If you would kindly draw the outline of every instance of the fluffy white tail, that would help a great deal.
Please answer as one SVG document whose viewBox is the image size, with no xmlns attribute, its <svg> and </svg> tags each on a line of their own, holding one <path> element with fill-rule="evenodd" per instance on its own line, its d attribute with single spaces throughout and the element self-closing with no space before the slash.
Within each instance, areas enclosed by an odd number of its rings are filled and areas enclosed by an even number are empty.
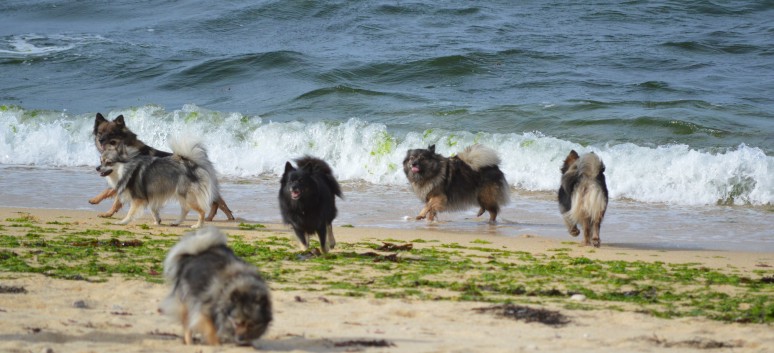
<svg viewBox="0 0 774 353">
<path fill-rule="evenodd" d="M 194 187 L 198 188 L 196 195 L 202 195 L 198 202 L 200 207 L 205 210 L 209 209 L 214 201 L 219 197 L 219 184 L 217 180 L 217 173 L 212 162 L 208 159 L 207 151 L 203 144 L 199 140 L 188 138 L 174 138 L 169 141 L 170 147 L 175 155 L 192 162 L 200 168 L 195 171 L 197 177 L 200 182 L 194 184 Z"/>
<path fill-rule="evenodd" d="M 604 167 L 604 165 L 599 158 L 594 152 L 583 154 L 577 163 L 578 167 L 578 175 L 589 178 L 596 178 L 597 176 Z"/>
<path fill-rule="evenodd" d="M 478 170 L 483 167 L 500 165 L 501 160 L 495 151 L 489 148 L 479 144 L 475 144 L 464 148 L 466 149 L 458 154 L 458 158 L 459 158 L 466 163 L 474 170 Z"/>
<path fill-rule="evenodd" d="M 578 169 L 574 171 L 579 179 L 572 194 L 572 204 L 568 215 L 573 222 L 579 223 L 584 219 L 588 218 L 595 222 L 601 222 L 607 206 L 607 199 L 605 193 L 601 186 L 596 180 L 597 176 L 604 171 L 604 165 L 601 160 L 594 152 L 582 155 L 573 167 Z M 573 168 L 569 169 L 572 173 Z"/>
</svg>

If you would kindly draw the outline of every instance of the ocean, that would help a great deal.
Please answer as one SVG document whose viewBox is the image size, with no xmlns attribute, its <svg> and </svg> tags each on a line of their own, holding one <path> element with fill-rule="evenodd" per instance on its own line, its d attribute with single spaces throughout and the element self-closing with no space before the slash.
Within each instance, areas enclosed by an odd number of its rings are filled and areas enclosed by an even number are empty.
<svg viewBox="0 0 774 353">
<path fill-rule="evenodd" d="M 109 205 L 90 206 L 86 201 L 106 186 L 93 169 L 99 162 L 91 135 L 97 111 L 111 119 L 123 114 L 129 127 L 147 144 L 165 150 L 170 136 L 193 136 L 204 141 L 222 179 L 223 195 L 238 217 L 257 222 L 280 222 L 276 193 L 284 162 L 308 153 L 330 162 L 345 191 L 336 223 L 363 227 L 422 228 L 469 232 L 475 237 L 541 235 L 577 242 L 566 234 L 555 200 L 561 163 L 570 150 L 597 153 L 604 160 L 611 200 L 601 234 L 603 246 L 639 246 L 663 248 L 774 251 L 774 21 L 773 1 L 520 1 L 448 1 L 433 3 L 394 1 L 343 2 L 337 1 L 94 1 L 8 0 L 0 3 L 0 206 L 90 209 L 104 211 Z M 440 154 L 453 155 L 472 143 L 484 144 L 497 150 L 514 197 L 496 226 L 488 225 L 471 210 L 444 214 L 435 225 L 407 220 L 423 207 L 410 191 L 400 165 L 407 150 L 435 144 Z"/>
</svg>

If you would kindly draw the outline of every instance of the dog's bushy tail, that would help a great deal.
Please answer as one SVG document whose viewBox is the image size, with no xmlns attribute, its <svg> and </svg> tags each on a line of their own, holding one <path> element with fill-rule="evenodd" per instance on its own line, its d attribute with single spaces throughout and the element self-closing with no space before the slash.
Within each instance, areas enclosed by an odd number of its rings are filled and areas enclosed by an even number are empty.
<svg viewBox="0 0 774 353">
<path fill-rule="evenodd" d="M 584 217 L 588 217 L 593 220 L 600 222 L 604 216 L 608 201 L 607 189 L 604 181 L 600 181 L 600 176 L 605 170 L 605 165 L 597 155 L 593 152 L 582 155 L 575 164 L 568 172 L 575 174 L 570 176 L 572 183 L 572 195 L 571 206 L 568 215 L 576 223 L 581 221 Z"/>
<path fill-rule="evenodd" d="M 170 139 L 170 146 L 174 155 L 191 162 L 198 168 L 194 168 L 194 172 L 197 180 L 192 186 L 195 190 L 195 194 L 200 196 L 198 199 L 199 206 L 204 210 L 208 210 L 211 205 L 219 196 L 219 184 L 217 180 L 217 173 L 212 163 L 209 159 L 205 146 L 199 140 L 188 138 Z"/>
<path fill-rule="evenodd" d="M 477 171 L 481 168 L 488 166 L 498 166 L 501 162 L 500 158 L 494 150 L 479 144 L 475 144 L 465 148 L 465 150 L 459 153 L 457 157 L 469 165 L 472 169 Z"/>
<path fill-rule="evenodd" d="M 185 256 L 189 256 L 198 254 L 214 246 L 227 245 L 227 238 L 216 226 L 206 226 L 194 232 L 187 233 L 168 253 L 164 262 L 164 278 L 168 281 L 173 283 L 178 274 L 180 259 Z"/>
<path fill-rule="evenodd" d="M 604 172 L 605 167 L 603 163 L 599 157 L 595 153 L 591 152 L 583 155 L 578 161 L 578 175 L 589 178 L 595 178 L 602 172 Z"/>
</svg>

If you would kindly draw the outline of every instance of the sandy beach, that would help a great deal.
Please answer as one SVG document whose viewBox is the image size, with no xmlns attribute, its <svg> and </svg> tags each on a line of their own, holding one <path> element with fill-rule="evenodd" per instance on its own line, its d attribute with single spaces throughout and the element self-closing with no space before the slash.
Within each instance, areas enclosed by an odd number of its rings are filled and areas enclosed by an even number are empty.
<svg viewBox="0 0 774 353">
<path fill-rule="evenodd" d="M 256 349 L 266 352 L 583 352 L 694 352 L 767 352 L 774 344 L 771 324 L 774 265 L 774 254 L 715 251 L 654 250 L 604 246 L 598 249 L 578 246 L 576 238 L 560 241 L 531 234 L 509 237 L 473 233 L 336 226 L 337 247 L 327 259 L 308 258 L 299 252 L 289 228 L 276 224 L 254 224 L 243 220 L 215 222 L 251 261 L 263 270 L 272 289 L 275 321 L 256 347 L 182 345 L 181 327 L 171 319 L 157 313 L 157 306 L 168 290 L 158 274 L 163 245 L 145 259 L 131 255 L 129 247 L 140 243 L 150 249 L 157 239 L 171 245 L 187 228 L 149 225 L 148 215 L 127 226 L 118 226 L 90 211 L 0 208 L 0 261 L 0 352 L 242 352 Z M 677 315 L 661 316 L 663 283 L 612 270 L 623 262 L 624 266 L 649 266 L 696 271 L 697 288 L 676 276 L 669 292 L 695 298 L 711 287 L 713 297 L 738 296 L 735 311 L 758 310 L 745 319 L 720 319 L 723 308 L 696 315 L 687 310 L 668 308 Z M 520 269 L 520 262 L 533 262 L 541 266 L 560 263 L 598 265 L 596 271 L 610 271 L 610 277 L 630 277 L 622 287 L 599 281 L 600 276 L 590 276 L 587 282 L 570 283 L 566 275 L 541 274 L 508 279 L 526 283 L 509 292 L 481 279 L 502 273 L 505 268 Z M 59 270 L 70 265 L 65 254 L 57 266 L 45 259 L 65 237 L 72 251 L 86 251 L 83 239 L 93 239 L 94 252 L 100 253 L 108 243 L 113 248 L 98 256 L 96 272 L 72 275 Z M 658 299 L 647 305 L 633 301 L 584 297 L 574 292 L 585 285 L 596 290 L 638 296 L 647 287 L 658 294 Z M 466 264 L 467 268 L 454 273 L 441 269 L 408 282 L 395 279 L 400 275 L 441 262 Z M 508 315 L 503 304 L 535 313 L 546 310 L 561 320 L 530 321 L 541 315 Z M 143 273 L 100 273 L 115 262 L 137 263 Z M 34 268 L 36 264 L 48 266 L 46 271 L 21 271 L 17 268 Z M 10 267 L 11 259 L 24 260 L 29 267 Z M 272 251 L 263 263 L 256 260 L 266 248 Z M 455 285 L 474 283 L 473 288 Z M 757 303 L 742 298 L 759 298 Z"/>
</svg>

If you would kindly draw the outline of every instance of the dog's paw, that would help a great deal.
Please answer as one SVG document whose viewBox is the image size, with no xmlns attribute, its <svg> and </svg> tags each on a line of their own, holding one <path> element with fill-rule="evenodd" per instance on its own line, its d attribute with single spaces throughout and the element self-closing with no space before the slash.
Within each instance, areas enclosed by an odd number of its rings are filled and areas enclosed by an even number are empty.
<svg viewBox="0 0 774 353">
<path fill-rule="evenodd" d="M 601 240 L 599 239 L 592 239 L 591 244 L 593 246 L 599 248 L 601 245 Z"/>
<path fill-rule="evenodd" d="M 576 237 L 580 234 L 580 230 L 576 227 L 573 227 L 575 228 L 569 230 L 569 234 L 574 237 Z"/>
<path fill-rule="evenodd" d="M 91 199 L 87 201 L 91 204 L 95 204 L 93 205 L 99 204 L 101 200 L 99 199 Z"/>
<path fill-rule="evenodd" d="M 101 213 L 97 215 L 99 216 L 97 217 L 106 218 L 112 218 L 113 214 L 111 213 Z"/>
</svg>

